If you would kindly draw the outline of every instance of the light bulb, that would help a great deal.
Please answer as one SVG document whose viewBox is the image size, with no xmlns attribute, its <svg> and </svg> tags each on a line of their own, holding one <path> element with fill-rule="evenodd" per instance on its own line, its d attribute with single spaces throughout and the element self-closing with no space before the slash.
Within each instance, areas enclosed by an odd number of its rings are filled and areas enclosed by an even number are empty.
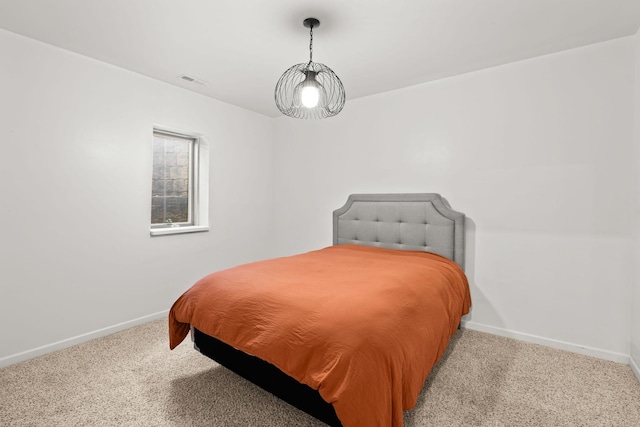
<svg viewBox="0 0 640 427">
<path fill-rule="evenodd" d="M 313 108 L 317 106 L 319 101 L 319 92 L 318 88 L 313 85 L 307 85 L 302 89 L 301 94 L 301 101 L 305 108 Z"/>
</svg>

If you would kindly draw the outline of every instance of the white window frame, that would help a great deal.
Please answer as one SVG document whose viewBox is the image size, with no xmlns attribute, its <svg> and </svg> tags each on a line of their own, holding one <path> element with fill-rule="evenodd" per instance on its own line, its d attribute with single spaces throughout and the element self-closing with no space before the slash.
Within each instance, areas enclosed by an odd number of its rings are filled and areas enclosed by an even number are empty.
<svg viewBox="0 0 640 427">
<path fill-rule="evenodd" d="M 209 210 L 208 195 L 209 169 L 208 154 L 209 152 L 205 137 L 201 134 L 190 132 L 158 125 L 153 125 L 152 144 L 153 146 L 153 138 L 157 134 L 169 136 L 175 136 L 180 138 L 193 140 L 192 149 L 190 155 L 190 163 L 189 188 L 191 204 L 189 210 L 190 220 L 185 223 L 159 224 L 150 225 L 150 236 L 157 236 L 201 232 L 205 232 L 209 231 L 208 219 Z M 153 166 L 153 155 L 152 157 L 152 168 Z"/>
</svg>

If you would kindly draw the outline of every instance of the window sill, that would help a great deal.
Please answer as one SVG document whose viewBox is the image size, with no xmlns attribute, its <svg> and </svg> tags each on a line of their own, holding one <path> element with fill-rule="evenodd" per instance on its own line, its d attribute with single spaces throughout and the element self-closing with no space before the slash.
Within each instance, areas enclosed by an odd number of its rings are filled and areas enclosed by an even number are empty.
<svg viewBox="0 0 640 427">
<path fill-rule="evenodd" d="M 169 235 L 174 234 L 195 233 L 196 232 L 209 232 L 209 226 L 185 226 L 183 227 L 178 227 L 156 228 L 150 229 L 150 235 L 153 236 Z"/>
</svg>

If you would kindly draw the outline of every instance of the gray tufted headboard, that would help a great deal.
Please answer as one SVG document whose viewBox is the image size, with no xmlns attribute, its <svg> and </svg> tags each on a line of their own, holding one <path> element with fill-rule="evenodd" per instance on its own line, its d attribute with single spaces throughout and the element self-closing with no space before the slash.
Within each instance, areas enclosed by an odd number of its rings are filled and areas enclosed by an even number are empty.
<svg viewBox="0 0 640 427">
<path fill-rule="evenodd" d="M 452 210 L 447 200 L 435 193 L 425 193 L 423 194 L 358 194 L 350 195 L 345 205 L 333 212 L 333 244 L 358 244 L 397 249 L 425 251 L 439 254 L 455 261 L 464 269 L 464 228 L 465 214 Z"/>
</svg>

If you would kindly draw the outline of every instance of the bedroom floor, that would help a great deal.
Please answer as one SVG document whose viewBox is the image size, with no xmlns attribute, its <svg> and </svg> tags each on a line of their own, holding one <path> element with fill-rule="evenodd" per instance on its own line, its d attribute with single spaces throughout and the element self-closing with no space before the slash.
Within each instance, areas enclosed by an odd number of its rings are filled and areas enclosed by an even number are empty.
<svg viewBox="0 0 640 427">
<path fill-rule="evenodd" d="M 280 427 L 284 426 L 319 427 L 325 425 L 290 406 L 196 352 L 187 340 L 173 352 L 168 349 L 166 320 L 160 320 L 0 370 L 0 426 L 251 426 Z M 640 385 L 628 366 L 464 329 L 454 336 L 445 355 L 432 372 L 413 410 L 405 413 L 405 427 L 429 426 L 637 426 L 640 419 Z"/>
</svg>

